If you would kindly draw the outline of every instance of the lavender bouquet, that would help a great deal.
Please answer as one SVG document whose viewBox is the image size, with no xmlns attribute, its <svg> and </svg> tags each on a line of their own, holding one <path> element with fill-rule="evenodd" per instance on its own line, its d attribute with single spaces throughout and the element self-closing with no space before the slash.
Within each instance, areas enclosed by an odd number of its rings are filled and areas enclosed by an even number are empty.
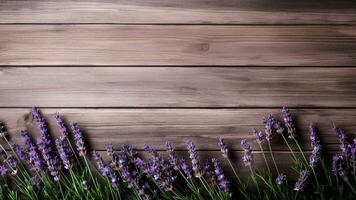
<svg viewBox="0 0 356 200">
<path fill-rule="evenodd" d="M 264 118 L 265 130 L 261 131 L 252 128 L 252 133 L 266 166 L 263 170 L 254 165 L 254 153 L 249 141 L 245 139 L 240 141 L 243 152 L 240 162 L 234 161 L 229 153 L 229 148 L 222 137 L 217 142 L 224 160 L 213 158 L 202 160 L 193 141 L 187 141 L 187 156 L 178 156 L 171 142 L 166 142 L 166 153 L 161 153 L 149 145 L 144 145 L 145 154 L 136 152 L 131 145 L 124 145 L 118 148 L 108 144 L 105 155 L 88 147 L 84 135 L 76 122 L 72 122 L 68 128 L 58 112 L 54 116 L 61 134 L 58 138 L 53 139 L 50 134 L 45 120 L 37 108 L 32 108 L 32 114 L 38 126 L 39 133 L 37 138 L 33 138 L 27 130 L 20 131 L 24 146 L 11 142 L 4 123 L 0 122 L 0 136 L 2 140 L 0 155 L 0 199 L 127 199 L 135 199 L 139 200 L 158 199 L 196 200 L 215 199 L 225 200 L 230 199 L 356 199 L 356 139 L 349 141 L 344 131 L 335 125 L 331 128 L 339 136 L 340 152 L 336 154 L 330 159 L 326 156 L 322 156 L 320 139 L 319 141 L 316 126 L 310 124 L 310 143 L 312 150 L 309 156 L 301 148 L 293 118 L 287 107 L 282 110 L 283 124 L 271 114 Z M 290 151 L 291 158 L 294 162 L 293 168 L 298 175 L 289 177 L 279 169 L 271 144 L 272 138 L 281 138 Z M 243 163 L 250 173 L 248 177 L 242 177 L 236 167 L 238 163 Z M 224 170 L 220 162 L 228 162 L 230 169 Z M 294 151 L 292 147 L 298 147 L 298 152 Z M 268 151 L 263 150 L 266 144 Z"/>
</svg>

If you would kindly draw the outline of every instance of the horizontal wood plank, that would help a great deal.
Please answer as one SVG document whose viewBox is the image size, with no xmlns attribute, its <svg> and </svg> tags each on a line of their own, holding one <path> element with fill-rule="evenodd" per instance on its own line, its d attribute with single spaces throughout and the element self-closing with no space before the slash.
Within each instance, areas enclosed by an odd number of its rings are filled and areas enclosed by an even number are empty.
<svg viewBox="0 0 356 200">
<path fill-rule="evenodd" d="M 246 138 L 250 141 L 255 150 L 259 149 L 258 145 L 254 142 L 252 142 L 254 138 L 251 132 L 252 128 L 263 129 L 262 118 L 270 113 L 275 114 L 281 120 L 280 109 L 41 109 L 49 124 L 50 129 L 55 137 L 59 135 L 59 130 L 53 118 L 53 113 L 58 110 L 68 123 L 74 120 L 78 121 L 79 125 L 94 148 L 101 150 L 105 149 L 105 145 L 112 144 L 119 146 L 125 144 L 130 144 L 139 149 L 143 149 L 144 144 L 149 144 L 153 145 L 159 149 L 165 149 L 164 145 L 165 141 L 172 141 L 176 148 L 181 150 L 185 149 L 187 139 L 191 139 L 197 143 L 197 148 L 203 150 L 219 150 L 217 143 L 219 137 L 224 137 L 232 150 L 241 150 L 240 145 L 241 139 Z M 356 114 L 355 110 L 343 109 L 298 109 L 291 112 L 296 119 L 298 130 L 298 137 L 303 144 L 302 147 L 306 150 L 310 150 L 309 132 L 308 127 L 311 122 L 314 122 L 320 130 L 319 136 L 325 150 L 337 150 L 339 145 L 337 137 L 331 130 L 331 126 L 333 122 L 347 131 L 350 140 L 354 138 L 353 134 L 356 129 Z M 12 140 L 22 144 L 19 132 L 22 129 L 28 129 L 35 137 L 38 133 L 38 129 L 34 120 L 30 113 L 31 109 L 6 109 L 2 108 L 0 111 L 0 120 L 4 121 L 8 129 Z M 273 140 L 272 145 L 275 150 L 287 150 L 287 147 L 280 136 L 275 136 Z M 293 148 L 296 149 L 291 140 L 290 142 Z"/>
<path fill-rule="evenodd" d="M 352 0 L 323 0 L 312 1 L 306 0 L 274 0 L 272 4 L 269 0 L 172 0 L 168 1 L 164 0 L 146 1 L 148 0 L 122 0 L 118 1 L 108 0 L 53 0 L 49 1 L 39 0 L 2 0 L 0 3 L 0 23 L 134 23 L 143 24 L 147 23 L 164 24 L 269 24 L 356 24 L 356 3 Z"/>
<path fill-rule="evenodd" d="M 38 26 L 32 25 L 2 25 L 0 29 L 0 65 L 167 65 L 172 66 L 183 65 L 194 66 L 198 65 L 241 66 L 251 65 L 268 66 L 356 66 L 356 27 L 352 26 L 159 26 L 149 25 L 141 26 L 119 25 L 42 25 Z"/>
<path fill-rule="evenodd" d="M 134 67 L 99 67 L 95 68 L 77 67 L 51 67 L 29 68 L 25 67 L 13 68 L 0 68 L 0 107 L 30 107 L 34 105 L 45 107 L 167 107 L 204 107 L 213 108 L 236 107 L 280 107 L 284 105 L 296 107 L 356 107 L 356 95 L 354 91 L 356 84 L 356 72 L 354 68 L 269 68 L 265 67 L 223 68 L 208 68 Z"/>
</svg>

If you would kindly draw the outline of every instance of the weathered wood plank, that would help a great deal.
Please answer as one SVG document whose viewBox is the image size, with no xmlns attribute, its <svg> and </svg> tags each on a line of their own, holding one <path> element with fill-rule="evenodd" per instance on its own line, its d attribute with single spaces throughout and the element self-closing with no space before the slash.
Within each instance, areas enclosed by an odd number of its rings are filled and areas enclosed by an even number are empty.
<svg viewBox="0 0 356 200">
<path fill-rule="evenodd" d="M 251 142 L 253 138 L 251 131 L 252 128 L 263 129 L 262 118 L 269 113 L 273 113 L 280 118 L 280 109 L 42 109 L 45 115 L 53 135 L 58 136 L 59 130 L 53 118 L 53 113 L 57 111 L 61 112 L 67 122 L 77 121 L 94 148 L 103 150 L 109 143 L 119 146 L 123 144 L 129 144 L 133 145 L 137 148 L 142 149 L 145 144 L 151 144 L 160 149 L 164 149 L 164 144 L 167 140 L 173 142 L 177 149 L 185 149 L 187 139 L 191 139 L 197 143 L 197 148 L 204 150 L 219 150 L 217 143 L 219 137 L 224 137 L 232 150 L 241 150 L 240 145 L 240 140 L 246 138 Z M 356 129 L 356 114 L 355 110 L 343 109 L 298 109 L 292 111 L 297 123 L 299 138 L 303 142 L 303 149 L 310 150 L 308 124 L 314 122 L 320 130 L 320 137 L 325 150 L 337 150 L 339 145 L 337 137 L 331 130 L 332 121 L 346 130 L 349 135 L 350 139 L 354 138 L 353 133 Z M 35 137 L 38 132 L 37 126 L 30 113 L 30 109 L 0 109 L 0 120 L 5 122 L 12 137 L 12 140 L 22 144 L 19 134 L 20 129 L 28 129 Z M 275 150 L 287 150 L 286 146 L 280 136 L 276 136 L 273 140 L 272 145 Z M 259 149 L 258 145 L 253 142 L 252 145 L 254 149 Z"/>
<path fill-rule="evenodd" d="M 58 1 L 30 0 L 4 0 L 0 2 L 0 23 L 127 23 L 186 24 L 293 24 L 356 24 L 356 3 L 351 0 L 341 0 L 335 1 L 331 0 L 317 1 L 301 0 L 295 1 L 287 0 L 274 0 L 272 4 L 269 0 L 172 0 L 168 1 L 162 0 L 149 1 L 145 0 L 122 0 L 118 1 L 106 0 L 62 0 Z"/>
<path fill-rule="evenodd" d="M 149 25 L 141 26 L 119 25 L 43 25 L 39 26 L 29 25 L 2 25 L 0 29 L 0 65 L 187 65 L 191 66 L 198 65 L 210 65 L 243 66 L 248 65 L 271 66 L 356 66 L 356 27 L 350 26 L 159 26 Z"/>
<path fill-rule="evenodd" d="M 52 67 L 30 68 L 25 67 L 15 68 L 0 68 L 0 107 L 29 107 L 35 105 L 45 107 L 215 107 L 279 107 L 285 105 L 297 107 L 356 107 L 355 79 L 356 71 L 352 68 L 264 68 L 257 67 L 231 68 L 203 68 L 135 67 L 96 67 L 92 68 L 80 67 Z"/>
</svg>

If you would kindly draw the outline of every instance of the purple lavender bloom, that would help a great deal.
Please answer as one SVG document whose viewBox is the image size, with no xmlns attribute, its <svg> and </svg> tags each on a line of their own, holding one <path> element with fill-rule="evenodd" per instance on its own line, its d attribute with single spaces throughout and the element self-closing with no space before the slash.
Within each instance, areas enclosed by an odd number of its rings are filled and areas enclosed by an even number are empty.
<svg viewBox="0 0 356 200">
<path fill-rule="evenodd" d="M 344 149 L 347 145 L 347 140 L 346 135 L 343 129 L 336 127 L 335 123 L 333 123 L 332 127 L 333 131 L 337 134 L 339 139 L 341 151 L 342 149 L 344 152 Z"/>
<path fill-rule="evenodd" d="M 180 168 L 177 157 L 175 153 L 174 149 L 171 142 L 167 141 L 166 144 L 166 149 L 168 153 L 169 157 L 169 161 L 171 165 L 174 169 L 178 171 Z"/>
<path fill-rule="evenodd" d="M 32 107 L 32 114 L 36 121 L 40 130 L 40 135 L 37 141 L 37 144 L 44 160 L 47 166 L 48 172 L 49 170 L 51 177 L 52 175 L 55 181 L 59 181 L 60 178 L 58 168 L 59 170 L 60 166 L 58 166 L 59 162 L 58 158 L 55 155 L 52 149 L 52 142 L 49 136 L 46 123 L 44 119 L 40 114 L 38 109 L 36 107 Z"/>
<path fill-rule="evenodd" d="M 340 155 L 335 155 L 334 157 L 333 155 L 332 170 L 335 176 L 339 176 L 346 182 L 348 182 L 349 179 L 347 171 L 344 166 L 344 157 Z"/>
<path fill-rule="evenodd" d="M 276 181 L 277 185 L 282 185 L 286 180 L 286 175 L 282 174 L 279 174 L 277 178 L 276 177 Z"/>
<path fill-rule="evenodd" d="M 2 138 L 6 137 L 7 133 L 7 131 L 5 125 L 1 120 L 0 122 L 0 138 Z"/>
<path fill-rule="evenodd" d="M 257 131 L 257 129 L 253 128 L 252 130 L 253 134 L 256 138 L 256 142 L 259 144 L 261 144 L 265 141 L 266 137 L 265 133 L 264 133 L 261 131 Z"/>
<path fill-rule="evenodd" d="M 0 166 L 0 175 L 5 175 L 9 173 L 9 169 L 8 168 L 4 166 Z"/>
<path fill-rule="evenodd" d="M 85 156 L 86 154 L 86 149 L 82 133 L 79 128 L 77 122 L 72 122 L 71 125 L 72 130 L 74 135 L 74 139 L 77 147 L 77 151 L 78 151 L 80 156 Z"/>
<path fill-rule="evenodd" d="M 194 144 L 191 140 L 188 140 L 187 145 L 187 147 L 192 164 L 192 168 L 196 177 L 200 178 L 203 175 L 201 167 L 199 163 L 199 156 L 196 150 L 196 148 Z"/>
<path fill-rule="evenodd" d="M 82 185 L 83 185 L 83 189 L 86 191 L 88 191 L 90 186 L 88 181 L 87 180 L 83 180 Z"/>
<path fill-rule="evenodd" d="M 294 190 L 297 191 L 302 191 L 310 174 L 308 170 L 305 170 L 301 171 L 298 179 L 296 183 L 295 184 Z"/>
<path fill-rule="evenodd" d="M 296 137 L 296 129 L 291 115 L 288 108 L 284 107 L 283 106 L 282 112 L 283 118 L 285 125 L 287 128 L 288 134 L 288 138 L 293 139 Z"/>
<path fill-rule="evenodd" d="M 145 151 L 151 154 L 152 161 L 150 163 L 150 175 L 154 180 L 157 183 L 163 188 L 167 191 L 171 191 L 173 189 L 172 185 L 176 178 L 177 177 L 173 175 L 173 172 L 170 165 L 167 165 L 167 164 L 158 153 L 157 151 L 150 146 L 149 145 L 145 145 Z"/>
<path fill-rule="evenodd" d="M 111 144 L 107 146 L 106 147 L 106 151 L 109 156 L 112 156 L 114 153 L 114 148 L 112 144 Z"/>
<path fill-rule="evenodd" d="M 320 142 L 317 136 L 317 130 L 316 128 L 312 123 L 309 128 L 310 132 L 310 137 L 311 143 L 312 149 L 313 147 L 312 153 L 309 158 L 309 166 L 314 169 L 316 166 L 320 158 L 320 154 L 321 148 Z"/>
<path fill-rule="evenodd" d="M 222 153 L 223 157 L 228 158 L 228 147 L 223 138 L 220 137 L 219 140 L 218 144 L 220 148 L 220 150 Z"/>
<path fill-rule="evenodd" d="M 180 159 L 180 166 L 185 176 L 188 180 L 191 180 L 192 178 L 192 174 L 190 168 L 184 159 Z"/>
<path fill-rule="evenodd" d="M 95 159 L 98 168 L 102 175 L 108 178 L 110 181 L 113 188 L 117 188 L 118 184 L 118 177 L 114 170 L 111 167 L 104 163 L 104 162 L 101 156 L 98 152 L 94 150 L 93 153 L 94 161 Z"/>
<path fill-rule="evenodd" d="M 251 165 L 252 161 L 252 151 L 250 146 L 246 139 L 242 139 L 244 140 L 241 140 L 241 146 L 244 151 L 244 154 L 242 159 L 245 165 L 246 166 L 247 166 Z"/>
<path fill-rule="evenodd" d="M 60 128 L 60 132 L 63 137 L 67 137 L 68 136 L 68 132 L 66 127 L 65 124 L 60 116 L 59 112 L 56 112 L 54 115 L 54 117 L 59 128 Z"/>
<path fill-rule="evenodd" d="M 218 181 L 219 188 L 225 191 L 225 192 L 229 192 L 229 183 L 226 178 L 222 169 L 218 160 L 216 159 L 212 159 L 212 161 L 214 165 L 214 170 L 216 178 Z"/>
<path fill-rule="evenodd" d="M 40 178 L 36 175 L 31 178 L 32 184 L 34 186 L 38 189 L 40 189 L 42 186 L 42 182 Z"/>
<path fill-rule="evenodd" d="M 72 169 L 73 165 L 72 157 L 70 147 L 69 149 L 69 145 L 67 141 L 68 140 L 65 140 L 64 136 L 60 136 L 55 142 L 56 144 L 57 150 L 61 159 L 65 169 L 69 170 Z"/>
<path fill-rule="evenodd" d="M 263 122 L 265 126 L 265 130 L 266 140 L 269 141 L 272 139 L 272 135 L 274 131 L 274 122 L 275 122 L 274 118 L 272 114 L 268 115 L 268 116 L 264 118 Z"/>
<path fill-rule="evenodd" d="M 27 159 L 27 155 L 20 145 L 19 145 L 15 143 L 11 143 L 11 145 L 10 143 L 11 147 L 19 158 L 21 160 L 26 161 Z"/>
</svg>

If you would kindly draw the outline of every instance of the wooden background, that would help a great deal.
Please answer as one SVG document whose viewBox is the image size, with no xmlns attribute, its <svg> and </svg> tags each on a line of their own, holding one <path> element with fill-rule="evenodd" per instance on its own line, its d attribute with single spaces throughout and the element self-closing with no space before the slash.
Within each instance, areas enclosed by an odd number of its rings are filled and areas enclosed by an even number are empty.
<svg viewBox="0 0 356 200">
<path fill-rule="evenodd" d="M 160 150 L 164 150 L 164 141 L 171 140 L 178 150 L 185 150 L 185 140 L 192 138 L 203 156 L 220 156 L 216 142 L 220 136 L 224 137 L 233 150 L 232 154 L 239 161 L 241 157 L 240 140 L 245 137 L 252 141 L 251 128 L 263 129 L 262 118 L 269 113 L 279 114 L 282 105 L 289 106 L 298 122 L 298 133 L 305 150 L 310 150 L 308 128 L 310 121 L 318 125 L 325 151 L 336 151 L 338 147 L 337 137 L 331 132 L 331 123 L 334 122 L 347 130 L 350 137 L 356 129 L 356 2 L 352 0 L 297 0 L 136 0 L 62 0 L 52 1 L 22 0 L 1 0 L 0 7 L 0 119 L 6 123 L 14 141 L 19 141 L 19 131 L 26 127 L 36 136 L 37 128 L 29 112 L 32 105 L 40 107 L 48 120 L 54 135 L 59 134 L 51 115 L 56 111 L 60 111 L 67 121 L 77 120 L 95 149 L 104 150 L 106 144 L 112 143 L 116 146 L 126 143 L 132 144 L 140 151 L 145 143 L 154 144 Z M 273 143 L 279 165 L 288 171 L 291 163 L 288 151 L 277 138 Z M 255 151 L 256 166 L 261 163 L 260 152 Z"/>
</svg>

